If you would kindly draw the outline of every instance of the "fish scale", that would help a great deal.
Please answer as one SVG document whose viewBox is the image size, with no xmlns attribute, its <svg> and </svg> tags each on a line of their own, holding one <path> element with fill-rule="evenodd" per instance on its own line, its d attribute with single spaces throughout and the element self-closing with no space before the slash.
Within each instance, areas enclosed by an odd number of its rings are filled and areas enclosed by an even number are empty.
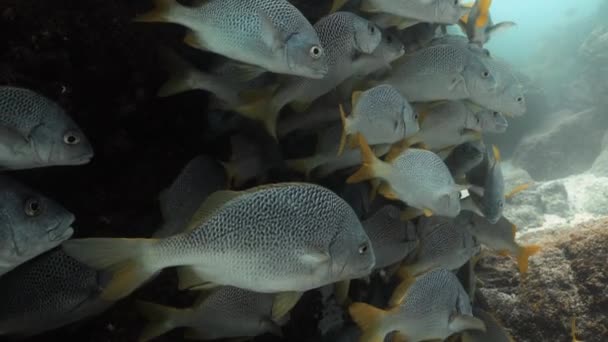
<svg viewBox="0 0 608 342">
<path fill-rule="evenodd" d="M 57 115 L 63 111 L 58 105 L 44 97 L 30 90 L 21 88 L 11 87 L 0 87 L 0 126 L 8 126 L 16 129 L 25 136 L 29 135 L 30 131 L 46 118 Z"/>
<path fill-rule="evenodd" d="M 86 317 L 86 311 L 90 314 L 98 313 L 107 307 L 110 303 L 102 304 L 96 301 L 98 295 L 103 284 L 103 278 L 94 270 L 78 262 L 60 250 L 54 250 L 35 259 L 23 265 L 0 279 L 0 334 L 31 334 L 35 332 L 52 329 Z"/>
</svg>

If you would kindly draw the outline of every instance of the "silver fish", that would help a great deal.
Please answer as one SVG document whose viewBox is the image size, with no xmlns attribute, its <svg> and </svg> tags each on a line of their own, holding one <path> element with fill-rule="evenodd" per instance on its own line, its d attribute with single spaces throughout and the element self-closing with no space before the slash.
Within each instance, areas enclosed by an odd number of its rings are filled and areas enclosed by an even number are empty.
<svg viewBox="0 0 608 342">
<path fill-rule="evenodd" d="M 144 302 L 138 302 L 138 309 L 150 322 L 144 329 L 140 337 L 140 341 L 146 341 L 178 328 L 187 328 L 185 335 L 188 339 L 205 340 L 213 340 L 242 337 L 253 337 L 270 331 L 276 335 L 281 335 L 281 329 L 277 322 L 271 319 L 274 295 L 266 293 L 257 293 L 229 286 L 225 286 L 209 294 L 202 294 L 192 308 L 181 309 Z"/>
<path fill-rule="evenodd" d="M 396 26 L 403 29 L 419 22 L 437 23 L 444 24 L 456 24 L 461 17 L 469 12 L 469 8 L 460 5 L 459 1 L 449 0 L 363 0 L 361 4 L 361 10 L 365 12 L 389 14 L 396 17 L 392 26 Z M 400 18 L 406 18 L 410 20 L 404 20 Z"/>
<path fill-rule="evenodd" d="M 0 279 L 0 335 L 15 336 L 29 336 L 55 329 L 100 313 L 111 306 L 112 302 L 104 302 L 98 298 L 108 279 L 105 275 L 85 266 L 67 255 L 60 249 L 56 249 L 27 262 Z"/>
<path fill-rule="evenodd" d="M 170 267 L 188 266 L 188 277 L 200 280 L 199 284 L 209 283 L 234 286 L 258 292 L 270 293 L 295 291 L 301 292 L 331 283 L 365 276 L 369 274 L 375 263 L 375 259 L 371 244 L 352 208 L 334 193 L 320 186 L 302 183 L 285 183 L 274 185 L 263 186 L 242 192 L 220 191 L 209 197 L 190 222 L 188 232 L 162 239 L 80 239 L 68 241 L 62 245 L 68 254 L 96 269 L 110 269 L 114 271 L 114 277 L 102 295 L 102 299 L 113 300 L 125 297 L 160 270 Z"/>
<path fill-rule="evenodd" d="M 444 161 L 451 173 L 454 179 L 458 180 L 464 178 L 467 172 L 468 172 L 474 168 L 482 162 L 486 154 L 486 150 L 485 146 L 481 140 L 476 140 L 462 144 L 453 149 Z"/>
<path fill-rule="evenodd" d="M 458 23 L 462 30 L 467 36 L 470 43 L 476 44 L 482 46 L 488 42 L 492 35 L 498 32 L 512 27 L 516 25 L 514 22 L 509 21 L 496 24 L 493 23 L 489 10 L 492 2 L 492 0 L 476 0 L 472 7 L 471 11 L 467 14 L 461 17 Z"/>
<path fill-rule="evenodd" d="M 472 200 L 486 219 L 492 223 L 496 223 L 502 217 L 505 201 L 505 191 L 504 178 L 502 173 L 500 152 L 497 147 L 493 146 L 493 148 L 488 150 L 485 155 L 484 160 L 479 165 L 468 172 L 466 178 L 472 186 L 469 191 Z"/>
<path fill-rule="evenodd" d="M 5 86 L 0 88 L 0 169 L 18 170 L 61 165 L 80 165 L 88 163 L 93 156 L 93 150 L 85 135 L 59 105 L 37 93 L 27 89 Z"/>
<path fill-rule="evenodd" d="M 269 71 L 319 79 L 327 76 L 328 68 L 325 58 L 324 48 L 311 24 L 298 9 L 285 0 L 256 0 L 252 1 L 230 0 L 206 0 L 194 7 L 186 7 L 173 0 L 156 0 L 156 9 L 149 13 L 139 16 L 134 20 L 142 22 L 167 22 L 180 24 L 192 30 L 184 41 L 194 47 L 210 51 L 246 63 L 259 66 Z"/>
<path fill-rule="evenodd" d="M 19 265 L 57 246 L 72 236 L 73 232 L 71 225 L 74 220 L 74 215 L 52 200 L 5 176 L 0 176 L 0 275 L 4 274 Z"/>
</svg>

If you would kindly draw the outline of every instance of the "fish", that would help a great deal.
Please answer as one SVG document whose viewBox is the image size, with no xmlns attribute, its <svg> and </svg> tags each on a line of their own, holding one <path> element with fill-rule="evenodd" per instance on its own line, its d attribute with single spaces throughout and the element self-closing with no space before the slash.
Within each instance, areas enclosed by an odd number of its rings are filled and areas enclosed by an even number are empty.
<svg viewBox="0 0 608 342">
<path fill-rule="evenodd" d="M 375 253 L 376 261 L 375 269 L 378 270 L 398 263 L 404 259 L 415 250 L 418 244 L 415 227 L 410 221 L 403 222 L 400 218 L 400 209 L 391 205 L 383 207 L 369 218 L 362 222 L 363 227 L 371 241 L 373 249 Z"/>
<path fill-rule="evenodd" d="M 405 280 L 417 277 L 425 273 L 435 269 L 440 269 L 455 270 L 459 268 L 480 252 L 480 245 L 476 243 L 473 236 L 465 225 L 461 225 L 458 220 L 439 217 L 421 217 L 418 222 L 417 229 L 420 241 L 419 245 L 412 261 L 407 262 L 400 268 L 399 275 Z"/>
<path fill-rule="evenodd" d="M 313 27 L 300 11 L 286 0 L 257 0 L 253 1 L 227 0 L 204 0 L 191 7 L 183 6 L 175 0 L 155 0 L 156 8 L 135 18 L 135 22 L 160 22 L 180 24 L 190 30 L 184 41 L 192 47 L 225 56 L 234 60 L 260 67 L 271 72 L 320 79 L 328 75 L 328 66 L 326 61 L 324 47 Z"/>
<path fill-rule="evenodd" d="M 480 56 L 472 52 L 469 48 L 453 44 L 435 44 L 406 55 L 394 63 L 392 73 L 380 82 L 392 85 L 410 102 L 424 102 L 444 100 L 463 100 L 471 98 L 473 93 L 489 93 L 497 87 L 496 79 L 482 60 Z"/>
<path fill-rule="evenodd" d="M 471 200 L 479 211 L 492 224 L 496 223 L 502 216 L 506 199 L 505 192 L 504 176 L 502 172 L 500 151 L 495 146 L 487 150 L 483 160 L 480 164 L 467 173 L 466 178 L 469 184 L 473 185 L 469 190 Z"/>
<path fill-rule="evenodd" d="M 347 183 L 354 183 L 377 178 L 387 183 L 379 188 L 379 193 L 390 199 L 398 199 L 417 209 L 422 211 L 427 215 L 437 215 L 449 217 L 456 217 L 460 211 L 460 192 L 463 188 L 456 185 L 445 163 L 434 153 L 426 150 L 409 148 L 388 162 L 382 161 L 373 154 L 363 136 L 359 135 L 359 141 L 363 162 L 362 168 L 347 179 Z"/>
<path fill-rule="evenodd" d="M 467 227 L 479 242 L 490 249 L 498 252 L 503 255 L 512 255 L 516 257 L 519 271 L 523 275 L 527 273 L 528 269 L 528 261 L 531 256 L 537 253 L 541 250 L 541 246 L 537 245 L 520 245 L 515 239 L 517 230 L 516 226 L 503 216 L 499 219 L 497 223 L 493 224 L 483 217 L 469 211 L 463 211 L 462 216 L 458 219 L 466 221 Z"/>
<path fill-rule="evenodd" d="M 461 332 L 465 330 L 485 330 L 484 322 L 473 316 L 468 296 L 455 275 L 448 270 L 439 269 L 427 273 L 416 280 L 407 291 L 401 303 L 397 306 L 386 310 L 380 309 L 365 303 L 354 303 L 349 308 L 349 312 L 354 321 L 364 331 L 359 342 L 381 342 L 389 332 L 397 331 L 397 340 L 417 342 L 427 340 L 443 340 L 452 334 Z"/>
<path fill-rule="evenodd" d="M 227 177 L 221 164 L 209 157 L 204 155 L 199 155 L 188 162 L 183 168 L 171 185 L 161 192 L 159 196 L 159 200 L 161 212 L 164 222 L 154 235 L 154 237 L 166 237 L 180 233 L 186 226 L 190 219 L 196 212 L 202 203 L 206 200 L 208 196 L 217 191 L 225 190 L 227 182 Z"/>
<path fill-rule="evenodd" d="M 265 157 L 265 152 L 260 145 L 241 135 L 234 135 L 230 137 L 232 152 L 230 160 L 226 162 L 222 162 L 228 176 L 228 183 L 230 187 L 242 187 L 247 181 L 262 179 L 267 170 L 271 165 Z"/>
<path fill-rule="evenodd" d="M 293 76 L 283 77 L 277 90 L 272 92 L 236 109 L 240 113 L 251 118 L 256 118 L 263 123 L 271 136 L 276 136 L 276 122 L 283 107 L 295 101 L 294 106 L 300 107 L 300 111 L 313 101 L 326 94 L 354 74 L 358 69 L 353 66 L 355 62 L 365 64 L 364 60 L 368 58 L 377 59 L 371 55 L 382 41 L 382 31 L 369 21 L 349 12 L 337 12 L 320 19 L 314 26 L 325 49 L 325 57 L 328 67 L 328 74 L 322 79 L 315 79 Z"/>
<path fill-rule="evenodd" d="M 345 184 L 339 194 L 354 210 L 358 217 L 361 219 L 367 215 L 370 210 L 371 206 L 371 187 L 366 183 L 358 183 L 356 184 Z"/>
<path fill-rule="evenodd" d="M 389 85 L 380 85 L 363 92 L 354 92 L 352 98 L 352 114 L 347 117 L 341 104 L 340 110 L 343 128 L 338 155 L 342 154 L 348 138 L 358 133 L 362 134 L 371 145 L 385 144 L 393 144 L 419 132 L 418 115 L 404 97 L 393 87 Z"/>
<path fill-rule="evenodd" d="M 51 100 L 29 89 L 9 86 L 1 86 L 0 91 L 0 170 L 19 170 L 55 166 L 68 166 L 83 165 L 89 163 L 94 155 L 93 148 L 84 133 L 59 105 Z"/>
<path fill-rule="evenodd" d="M 470 12 L 461 17 L 458 23 L 463 32 L 468 38 L 470 43 L 478 45 L 481 47 L 488 42 L 491 37 L 496 33 L 510 28 L 516 26 L 516 23 L 511 21 L 507 21 L 496 24 L 493 23 L 489 12 L 493 0 L 476 0 L 472 7 Z"/>
<path fill-rule="evenodd" d="M 402 29 L 406 28 L 420 22 L 447 24 L 456 24 L 462 16 L 468 13 L 471 10 L 465 6 L 460 5 L 459 1 L 449 0 L 362 0 L 360 8 L 362 12 L 391 14 L 394 18 L 394 25 Z"/>
<path fill-rule="evenodd" d="M 415 136 L 410 138 L 408 142 L 410 144 L 421 142 L 429 149 L 433 151 L 437 151 L 456 146 L 469 141 L 478 140 L 481 138 L 482 123 L 481 119 L 466 101 L 441 101 L 430 104 L 419 104 L 416 110 L 422 114 L 420 126 L 420 130 Z"/>
<path fill-rule="evenodd" d="M 486 332 L 478 331 L 465 331 L 462 335 L 462 342 L 483 342 L 487 341 L 498 342 L 514 342 L 514 340 L 502 325 L 494 316 L 487 312 L 473 306 L 473 311 L 474 316 L 482 320 L 486 327 Z"/>
<path fill-rule="evenodd" d="M 282 115 L 277 126 L 277 134 L 279 138 L 283 138 L 296 131 L 318 131 L 327 126 L 340 121 L 340 114 L 336 106 L 334 101 L 324 101 L 320 99 L 316 101 L 305 111 L 301 113 L 294 112 L 289 115 Z"/>
<path fill-rule="evenodd" d="M 450 172 L 455 180 L 460 180 L 465 178 L 467 173 L 477 166 L 483 161 L 486 154 L 486 148 L 482 140 L 476 140 L 461 144 L 454 148 L 446 158 L 444 161 Z"/>
<path fill-rule="evenodd" d="M 0 201 L 2 210 L 0 216 L 0 276 L 29 260 L 59 245 L 72 236 L 74 230 L 71 226 L 75 219 L 74 215 L 55 201 L 6 176 L 0 176 Z"/>
<path fill-rule="evenodd" d="M 170 331 L 179 328 L 187 328 L 184 334 L 186 338 L 200 340 L 214 340 L 230 338 L 254 337 L 269 332 L 282 337 L 281 329 L 278 323 L 272 319 L 272 311 L 274 295 L 267 293 L 258 293 L 229 286 L 224 286 L 210 293 L 202 293 L 192 307 L 180 309 L 142 301 L 137 303 L 138 310 L 149 322 L 142 331 L 139 341 L 149 341 Z"/>
<path fill-rule="evenodd" d="M 485 109 L 480 109 L 476 114 L 480 121 L 481 131 L 485 133 L 494 133 L 498 134 L 505 133 L 508 128 L 508 122 L 504 115 L 498 111 L 494 111 Z"/>
<path fill-rule="evenodd" d="M 127 239 L 105 238 L 74 239 L 64 242 L 63 249 L 70 255 L 92 268 L 112 270 L 113 277 L 102 293 L 102 300 L 117 300 L 127 296 L 159 271 L 171 267 L 179 267 L 180 289 L 196 289 L 206 284 L 227 285 L 262 293 L 279 293 L 302 292 L 328 284 L 369 275 L 375 263 L 374 253 L 369 240 L 352 208 L 332 191 L 318 185 L 302 183 L 281 183 L 261 186 L 244 191 L 220 191 L 213 194 L 205 201 L 189 222 L 187 232 L 161 239 Z"/>
<path fill-rule="evenodd" d="M 67 325 L 101 313 L 111 306 L 113 302 L 104 302 L 99 297 L 101 290 L 106 284 L 107 276 L 88 267 L 76 261 L 58 248 L 36 257 L 0 278 L 0 300 L 2 304 L 0 308 L 0 336 L 25 337 L 35 335 Z"/>
</svg>

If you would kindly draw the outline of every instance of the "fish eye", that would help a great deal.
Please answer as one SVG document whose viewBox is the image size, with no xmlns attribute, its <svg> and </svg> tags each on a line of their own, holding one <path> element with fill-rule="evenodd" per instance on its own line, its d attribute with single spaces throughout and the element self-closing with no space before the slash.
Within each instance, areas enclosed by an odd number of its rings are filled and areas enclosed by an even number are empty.
<svg viewBox="0 0 608 342">
<path fill-rule="evenodd" d="M 523 97 L 518 97 L 517 96 L 516 101 L 521 103 L 523 101 Z"/>
<path fill-rule="evenodd" d="M 38 216 L 42 211 L 42 207 L 40 201 L 37 199 L 31 198 L 27 200 L 26 199 L 24 210 L 26 215 L 32 217 Z"/>
<path fill-rule="evenodd" d="M 484 71 L 483 73 L 482 71 L 482 77 L 484 78 L 488 78 L 490 74 L 489 73 L 488 71 Z"/>
<path fill-rule="evenodd" d="M 458 5 L 459 4 L 459 0 L 454 0 L 454 5 Z"/>
<path fill-rule="evenodd" d="M 369 28 L 370 32 L 373 34 L 375 33 L 375 29 L 374 25 L 371 25 L 370 23 Z"/>
<path fill-rule="evenodd" d="M 81 140 L 79 135 L 75 132 L 70 131 L 66 133 L 65 133 L 63 138 L 64 142 L 65 143 L 69 145 L 75 145 L 79 143 L 80 143 Z"/>
<path fill-rule="evenodd" d="M 476 117 L 476 123 L 479 124 L 481 123 L 481 121 L 479 117 Z"/>
<path fill-rule="evenodd" d="M 360 245 L 358 250 L 359 254 L 362 254 L 360 255 L 366 254 L 369 248 L 367 243 L 363 243 L 365 244 Z"/>
<path fill-rule="evenodd" d="M 503 208 L 504 206 L 504 202 L 503 201 L 499 201 L 498 206 L 500 207 L 498 208 Z"/>
<path fill-rule="evenodd" d="M 414 113 L 414 120 L 418 120 L 419 118 L 419 114 L 418 113 Z"/>
<path fill-rule="evenodd" d="M 319 46 L 314 45 L 310 50 L 310 56 L 314 59 L 319 59 L 321 56 L 323 52 L 323 49 Z"/>
<path fill-rule="evenodd" d="M 392 43 L 393 40 L 391 35 L 387 35 L 387 39 L 386 37 L 388 43 L 390 43 L 388 44 Z"/>
<path fill-rule="evenodd" d="M 494 110 L 493 114 L 495 117 L 499 116 L 499 112 L 495 111 Z"/>
</svg>

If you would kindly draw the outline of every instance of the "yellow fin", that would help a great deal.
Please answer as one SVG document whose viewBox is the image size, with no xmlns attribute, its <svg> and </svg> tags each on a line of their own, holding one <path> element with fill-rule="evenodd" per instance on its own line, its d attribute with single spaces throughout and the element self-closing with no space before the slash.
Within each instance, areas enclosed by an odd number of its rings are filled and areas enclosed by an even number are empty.
<svg viewBox="0 0 608 342">
<path fill-rule="evenodd" d="M 495 145 L 492 146 L 492 147 L 495 160 L 499 162 L 501 161 L 501 154 L 497 146 Z"/>
<path fill-rule="evenodd" d="M 277 140 L 276 127 L 276 122 L 278 118 L 280 110 L 273 106 L 273 93 L 266 90 L 251 93 L 245 92 L 240 96 L 245 99 L 256 97 L 246 104 L 235 108 L 235 111 L 246 117 L 257 121 L 261 121 L 266 129 L 269 135 Z"/>
<path fill-rule="evenodd" d="M 276 295 L 273 302 L 272 311 L 272 320 L 278 321 L 282 318 L 293 309 L 300 299 L 304 293 L 301 292 L 284 292 Z"/>
<path fill-rule="evenodd" d="M 425 209 L 427 208 L 423 209 L 423 213 L 425 217 L 429 217 L 433 216 L 433 212 L 429 209 Z"/>
<path fill-rule="evenodd" d="M 288 168 L 298 172 L 304 174 L 306 179 L 310 180 L 312 171 L 320 165 L 316 156 L 311 157 L 289 160 L 286 161 Z"/>
<path fill-rule="evenodd" d="M 356 106 L 363 92 L 361 91 L 354 91 L 352 94 L 351 101 L 352 107 L 352 111 L 354 111 L 354 109 Z"/>
<path fill-rule="evenodd" d="M 341 305 L 345 305 L 347 302 L 349 298 L 350 282 L 350 280 L 344 280 L 346 281 L 342 281 L 335 284 L 335 293 L 336 301 Z"/>
<path fill-rule="evenodd" d="M 211 289 L 218 286 L 217 285 L 207 281 L 203 278 L 195 267 L 189 266 L 183 266 L 177 268 L 178 280 L 178 290 L 189 290 L 194 291 L 206 289 Z"/>
<path fill-rule="evenodd" d="M 346 114 L 342 105 L 341 103 L 339 106 L 340 116 L 343 128 L 338 151 L 338 156 L 342 155 L 346 142 L 348 134 L 349 122 L 346 116 Z"/>
<path fill-rule="evenodd" d="M 148 264 L 143 257 L 145 250 L 152 248 L 159 241 L 155 239 L 134 239 L 112 238 L 90 238 L 88 239 L 74 239 L 66 241 L 62 245 L 65 252 L 70 256 L 90 267 L 99 270 L 104 270 L 111 274 L 111 280 L 101 293 L 101 299 L 108 301 L 117 301 L 129 295 L 163 268 L 153 264 Z"/>
<path fill-rule="evenodd" d="M 485 27 L 488 23 L 489 19 L 489 11 L 492 1 L 493 0 L 479 0 L 479 12 L 480 14 L 475 23 L 476 27 L 479 28 Z"/>
<path fill-rule="evenodd" d="M 574 316 L 571 320 L 571 330 L 572 342 L 583 342 L 585 341 L 578 340 L 576 336 L 577 332 L 576 323 L 576 319 Z"/>
<path fill-rule="evenodd" d="M 526 183 L 517 186 L 507 194 L 505 196 L 506 199 L 510 199 L 517 195 L 518 194 L 528 189 L 529 189 L 532 184 L 533 183 Z"/>
<path fill-rule="evenodd" d="M 177 328 L 174 321 L 175 316 L 179 314 L 181 310 L 174 308 L 152 303 L 141 301 L 137 301 L 136 304 L 137 311 L 150 322 L 145 326 L 140 335 L 139 341 L 146 342 L 164 334 L 176 328 Z"/>
<path fill-rule="evenodd" d="M 376 178 L 376 165 L 380 162 L 375 155 L 367 143 L 364 137 L 360 134 L 358 134 L 358 138 L 363 161 L 362 167 L 354 174 L 349 177 L 346 182 L 350 184 L 360 182 L 371 179 Z"/>
<path fill-rule="evenodd" d="M 172 7 L 179 6 L 176 0 L 154 0 L 155 8 L 149 12 L 136 16 L 132 21 L 139 22 L 169 22 L 168 13 Z"/>
<path fill-rule="evenodd" d="M 521 246 L 517 257 L 518 267 L 521 274 L 523 274 L 527 273 L 528 269 L 528 267 L 529 257 L 537 253 L 541 250 L 541 246 L 535 245 L 530 245 L 522 247 Z"/>
<path fill-rule="evenodd" d="M 225 190 L 221 190 L 216 192 L 212 194 L 203 202 L 199 208 L 194 214 L 188 224 L 185 231 L 191 231 L 197 228 L 211 216 L 217 209 L 221 208 L 224 204 L 233 199 L 240 196 L 241 192 Z"/>
<path fill-rule="evenodd" d="M 404 221 L 409 221 L 414 219 L 424 214 L 422 211 L 416 208 L 412 207 L 409 207 L 402 211 L 401 216 L 401 220 Z"/>
<path fill-rule="evenodd" d="M 361 329 L 363 333 L 359 341 L 362 342 L 383 342 L 386 333 L 380 329 L 381 321 L 390 313 L 367 304 L 361 302 L 352 304 L 349 308 L 349 312 L 353 320 Z"/>
<path fill-rule="evenodd" d="M 403 280 L 395 289 L 389 301 L 389 307 L 395 307 L 401 305 L 405 299 L 407 292 L 413 283 L 414 283 L 416 278 L 407 271 L 407 267 L 399 269 L 398 274 Z"/>
<path fill-rule="evenodd" d="M 188 45 L 194 48 L 199 49 L 205 49 L 204 45 L 202 43 L 201 45 L 201 40 L 194 31 L 189 31 L 184 38 L 183 42 Z"/>
<path fill-rule="evenodd" d="M 349 0 L 333 0 L 332 6 L 329 13 L 331 14 L 336 12 L 344 6 L 348 1 Z"/>
<path fill-rule="evenodd" d="M 462 24 L 466 25 L 468 22 L 469 18 L 469 14 L 468 13 L 464 15 L 460 18 L 459 22 L 460 21 Z"/>
<path fill-rule="evenodd" d="M 515 239 L 517 231 L 517 226 L 515 224 L 511 224 L 512 232 L 512 236 L 515 241 Z"/>
<path fill-rule="evenodd" d="M 382 182 L 377 189 L 377 192 L 386 198 L 390 200 L 399 200 L 399 197 L 395 192 L 390 186 L 390 185 L 385 182 Z"/>
<path fill-rule="evenodd" d="M 382 9 L 378 7 L 375 3 L 369 0 L 363 0 L 362 2 L 361 0 L 360 10 L 364 12 L 380 12 L 383 10 Z"/>
</svg>

